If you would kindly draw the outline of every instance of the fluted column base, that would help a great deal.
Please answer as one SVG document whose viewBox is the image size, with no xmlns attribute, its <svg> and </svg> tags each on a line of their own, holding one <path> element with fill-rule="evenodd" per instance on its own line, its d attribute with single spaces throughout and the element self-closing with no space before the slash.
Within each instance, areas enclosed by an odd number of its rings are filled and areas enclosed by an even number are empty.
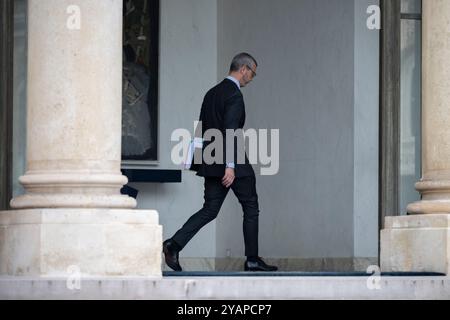
<svg viewBox="0 0 450 320">
<path fill-rule="evenodd" d="M 407 210 L 410 214 L 420 215 L 437 214 L 450 214 L 450 200 L 422 200 L 408 205 Z"/>
<path fill-rule="evenodd" d="M 95 195 L 73 194 L 27 194 L 14 198 L 11 202 L 11 207 L 18 210 L 42 208 L 100 208 L 123 209 L 132 209 L 136 207 L 136 200 L 126 195 Z"/>
<path fill-rule="evenodd" d="M 14 198 L 11 202 L 11 207 L 15 209 L 59 208 L 101 208 L 124 209 L 131 209 L 135 208 L 137 204 L 135 199 L 120 194 L 120 190 L 128 181 L 126 177 L 120 174 L 77 172 L 38 172 L 30 171 L 20 178 L 20 181 L 26 190 L 27 194 Z"/>
<path fill-rule="evenodd" d="M 422 180 L 416 184 L 416 188 L 422 195 L 422 200 L 411 204 L 407 207 L 407 211 L 411 214 L 450 214 L 450 181 L 446 180 Z M 446 177 L 447 175 L 442 174 Z"/>
</svg>

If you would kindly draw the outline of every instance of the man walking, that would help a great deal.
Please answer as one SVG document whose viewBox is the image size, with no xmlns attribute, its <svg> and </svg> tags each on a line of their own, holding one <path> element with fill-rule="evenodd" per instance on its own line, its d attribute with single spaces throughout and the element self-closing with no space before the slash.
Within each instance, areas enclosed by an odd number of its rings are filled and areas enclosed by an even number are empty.
<svg viewBox="0 0 450 320">
<path fill-rule="evenodd" d="M 231 187 L 242 206 L 244 214 L 243 227 L 246 259 L 244 271 L 277 271 L 277 267 L 267 265 L 258 255 L 258 241 L 259 213 L 258 196 L 256 190 L 256 182 L 254 170 L 249 162 L 244 150 L 237 149 L 235 144 L 231 146 L 227 138 L 224 142 L 226 158 L 218 163 L 207 164 L 203 162 L 197 169 L 197 175 L 204 177 L 204 196 L 205 202 L 203 208 L 192 216 L 174 236 L 163 243 L 163 250 L 167 266 L 176 271 L 182 271 L 179 261 L 179 253 L 202 227 L 216 219 L 223 203 Z M 206 94 L 202 106 L 200 120 L 202 124 L 202 133 L 210 129 L 218 129 L 225 138 L 227 130 L 236 130 L 243 129 L 245 122 L 245 107 L 241 88 L 249 84 L 255 77 L 258 64 L 252 56 L 246 53 L 241 53 L 234 58 L 231 64 L 229 76 Z M 230 159 L 229 154 L 232 147 L 235 155 Z M 245 163 L 241 163 L 235 159 L 245 158 Z M 243 157 L 239 157 L 238 152 L 244 152 Z M 208 145 L 204 142 L 204 148 Z"/>
</svg>

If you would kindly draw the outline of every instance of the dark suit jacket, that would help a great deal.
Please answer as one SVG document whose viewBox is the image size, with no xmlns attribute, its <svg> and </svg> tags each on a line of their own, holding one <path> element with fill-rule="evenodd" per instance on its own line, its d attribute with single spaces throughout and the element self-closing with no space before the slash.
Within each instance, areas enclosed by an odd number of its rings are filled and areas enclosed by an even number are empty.
<svg viewBox="0 0 450 320">
<path fill-rule="evenodd" d="M 193 166 L 193 170 L 197 171 L 197 176 L 208 177 L 223 177 L 225 173 L 227 154 L 226 130 L 231 129 L 235 130 L 244 128 L 246 115 L 245 112 L 245 106 L 242 93 L 233 81 L 226 79 L 206 93 L 202 106 L 200 118 L 202 122 L 202 138 L 208 129 L 217 129 L 221 131 L 223 136 L 224 158 L 220 163 L 206 164 L 203 160 L 201 165 Z M 245 150 L 237 148 L 237 142 L 235 138 L 234 151 L 235 172 L 236 178 L 254 176 L 254 171 L 248 160 Z M 238 164 L 238 153 L 242 151 L 245 158 L 245 163 Z M 203 150 L 213 141 L 208 142 L 204 142 Z"/>
</svg>

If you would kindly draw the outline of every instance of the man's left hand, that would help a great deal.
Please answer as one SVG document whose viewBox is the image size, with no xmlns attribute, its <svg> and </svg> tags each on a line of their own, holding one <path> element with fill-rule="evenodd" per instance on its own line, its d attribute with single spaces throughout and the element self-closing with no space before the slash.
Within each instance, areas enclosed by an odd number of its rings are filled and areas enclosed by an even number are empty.
<svg viewBox="0 0 450 320">
<path fill-rule="evenodd" d="M 222 180 L 222 184 L 227 188 L 231 187 L 235 179 L 235 170 L 231 168 L 226 168 L 225 173 L 225 175 Z"/>
</svg>

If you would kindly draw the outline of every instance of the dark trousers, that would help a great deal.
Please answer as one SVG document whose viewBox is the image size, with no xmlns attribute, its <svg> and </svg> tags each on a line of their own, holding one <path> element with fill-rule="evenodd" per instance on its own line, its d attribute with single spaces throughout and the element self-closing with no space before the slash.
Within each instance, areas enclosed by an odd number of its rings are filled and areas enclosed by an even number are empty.
<svg viewBox="0 0 450 320">
<path fill-rule="evenodd" d="M 183 249 L 200 229 L 212 221 L 216 219 L 223 203 L 228 193 L 229 189 L 224 187 L 221 182 L 222 178 L 217 178 L 205 177 L 204 187 L 204 196 L 205 202 L 203 208 L 192 216 L 176 234 L 171 238 Z M 258 235 L 259 213 L 258 198 L 256 190 L 256 180 L 254 175 L 249 177 L 236 178 L 231 188 L 242 206 L 244 214 L 243 227 L 245 246 L 245 255 L 248 257 L 258 257 Z"/>
</svg>

